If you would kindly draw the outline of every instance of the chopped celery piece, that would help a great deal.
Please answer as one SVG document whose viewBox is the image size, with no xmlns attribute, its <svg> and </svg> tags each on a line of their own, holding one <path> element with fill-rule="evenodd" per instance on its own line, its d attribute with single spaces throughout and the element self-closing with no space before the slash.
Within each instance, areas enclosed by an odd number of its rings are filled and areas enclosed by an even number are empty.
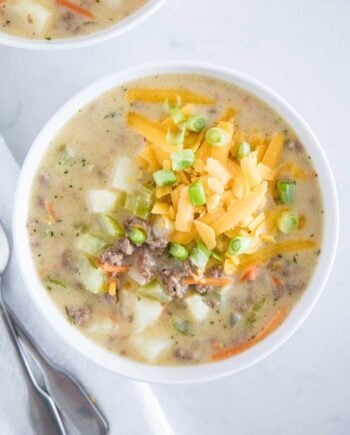
<svg viewBox="0 0 350 435">
<path fill-rule="evenodd" d="M 84 234 L 80 235 L 77 241 L 77 249 L 89 255 L 94 256 L 98 255 L 104 248 L 108 245 L 106 241 L 96 236 L 89 233 L 82 233 Z"/>
<path fill-rule="evenodd" d="M 129 239 L 136 245 L 141 245 L 146 242 L 147 238 L 147 236 L 146 232 L 139 228 L 137 228 L 135 227 L 130 230 L 128 234 Z"/>
<path fill-rule="evenodd" d="M 101 213 L 100 212 L 97 216 L 98 222 L 103 233 L 104 233 L 109 236 L 117 238 L 122 237 L 124 234 L 124 230 L 121 224 L 113 217 L 107 214 Z"/>
<path fill-rule="evenodd" d="M 148 183 L 138 186 L 136 189 L 135 187 L 133 192 L 127 194 L 125 199 L 124 208 L 136 216 L 140 218 L 147 219 L 150 215 L 153 204 L 154 195 L 155 189 L 154 185 Z"/>
<path fill-rule="evenodd" d="M 107 284 L 105 275 L 101 269 L 95 266 L 93 262 L 88 258 L 83 257 L 81 260 L 79 269 L 81 281 L 85 289 L 92 293 L 97 294 L 104 292 Z"/>
<path fill-rule="evenodd" d="M 67 286 L 61 281 L 57 279 L 53 278 L 49 276 L 47 276 L 46 281 L 49 282 L 49 283 L 62 288 L 67 288 Z"/>
<path fill-rule="evenodd" d="M 172 165 L 172 169 L 175 171 L 179 171 L 184 170 L 192 166 L 195 160 L 195 155 L 194 151 L 190 149 L 185 149 L 187 150 L 180 150 L 175 152 L 171 154 Z"/>
<path fill-rule="evenodd" d="M 187 259 L 189 254 L 187 249 L 182 245 L 177 243 L 172 243 L 170 246 L 169 251 L 170 255 L 175 258 L 179 260 L 183 261 Z"/>
<path fill-rule="evenodd" d="M 124 208 L 136 216 L 140 218 L 147 219 L 151 213 L 152 205 L 152 200 L 145 197 L 141 195 L 134 193 L 127 193 L 125 201 Z"/>
<path fill-rule="evenodd" d="M 206 196 L 203 184 L 199 181 L 196 182 L 190 185 L 189 190 L 189 194 L 191 202 L 194 206 L 200 206 L 206 204 Z"/>
<path fill-rule="evenodd" d="M 150 201 L 153 201 L 153 199 L 155 192 L 155 188 L 154 184 L 149 183 L 145 183 L 138 187 L 137 191 L 143 196 Z"/>
<path fill-rule="evenodd" d="M 249 155 L 251 150 L 251 147 L 249 143 L 245 141 L 243 141 L 239 146 L 237 150 L 236 156 L 238 160 L 241 160 Z"/>
<path fill-rule="evenodd" d="M 250 325 L 251 326 L 258 320 L 260 311 L 263 309 L 266 302 L 266 297 L 262 297 L 259 301 L 254 304 L 253 305 L 248 313 L 245 318 L 246 324 Z"/>
<path fill-rule="evenodd" d="M 152 282 L 139 288 L 138 292 L 143 296 L 147 297 L 147 298 L 155 300 L 162 303 L 166 303 L 171 301 L 172 297 L 164 291 L 163 287 L 156 280 Z"/>
<path fill-rule="evenodd" d="M 193 132 L 197 132 L 197 133 L 203 130 L 206 126 L 206 119 L 202 116 L 194 115 L 196 116 L 191 116 L 186 122 L 186 126 L 188 130 Z"/>
<path fill-rule="evenodd" d="M 188 322 L 184 320 L 179 318 L 176 318 L 172 320 L 172 324 L 175 329 L 182 334 L 187 335 L 189 334 L 189 324 Z"/>
<path fill-rule="evenodd" d="M 161 187 L 168 186 L 175 184 L 178 181 L 174 172 L 170 170 L 166 170 L 162 169 L 164 170 L 159 170 L 152 174 L 155 182 L 157 186 Z"/>
</svg>

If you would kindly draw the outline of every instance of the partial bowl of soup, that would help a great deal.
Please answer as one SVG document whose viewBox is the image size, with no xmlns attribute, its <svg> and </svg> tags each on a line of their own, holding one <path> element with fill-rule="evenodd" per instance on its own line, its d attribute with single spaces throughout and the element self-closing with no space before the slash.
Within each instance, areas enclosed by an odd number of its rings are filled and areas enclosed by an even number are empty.
<svg viewBox="0 0 350 435">
<path fill-rule="evenodd" d="M 32 297 L 47 319 L 68 342 L 93 361 L 121 375 L 153 382 L 192 382 L 213 379 L 237 372 L 263 358 L 287 339 L 303 321 L 319 297 L 331 267 L 337 242 L 338 219 L 336 194 L 332 175 L 321 146 L 306 124 L 287 103 L 263 85 L 237 72 L 213 66 L 185 63 L 146 66 L 117 73 L 87 88 L 66 104 L 46 125 L 34 143 L 23 166 L 17 191 L 14 224 L 16 252 L 22 274 Z"/>
<path fill-rule="evenodd" d="M 0 44 L 32 49 L 60 49 L 81 47 L 108 40 L 124 32 L 140 23 L 154 12 L 163 4 L 165 0 L 33 0 L 0 0 Z"/>
</svg>

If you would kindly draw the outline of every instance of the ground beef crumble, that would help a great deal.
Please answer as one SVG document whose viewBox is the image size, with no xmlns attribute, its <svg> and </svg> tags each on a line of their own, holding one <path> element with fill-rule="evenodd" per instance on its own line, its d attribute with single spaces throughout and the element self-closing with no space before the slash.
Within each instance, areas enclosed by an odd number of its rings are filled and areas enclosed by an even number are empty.
<svg viewBox="0 0 350 435">
<path fill-rule="evenodd" d="M 79 326 L 83 324 L 88 321 L 91 317 L 92 313 L 92 308 L 88 305 L 84 305 L 80 307 L 66 307 L 66 310 L 69 317 L 71 321 L 75 324 Z"/>
</svg>

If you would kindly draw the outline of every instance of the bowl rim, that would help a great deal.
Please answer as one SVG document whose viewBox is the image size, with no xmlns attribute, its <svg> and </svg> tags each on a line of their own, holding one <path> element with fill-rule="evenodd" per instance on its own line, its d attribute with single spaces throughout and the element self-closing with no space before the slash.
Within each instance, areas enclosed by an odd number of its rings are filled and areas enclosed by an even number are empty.
<svg viewBox="0 0 350 435">
<path fill-rule="evenodd" d="M 40 50 L 58 50 L 71 49 L 91 46 L 103 42 L 107 41 L 122 34 L 127 31 L 139 25 L 159 9 L 167 0 L 148 0 L 148 2 L 138 9 L 128 17 L 108 27 L 92 33 L 91 34 L 70 38 L 55 39 L 53 40 L 32 39 L 16 36 L 0 31 L 0 44 L 1 45 L 23 49 Z"/>
<path fill-rule="evenodd" d="M 78 93 L 59 109 L 45 125 L 35 140 L 29 151 L 22 167 L 16 191 L 13 221 L 13 227 L 15 254 L 28 292 L 43 315 L 60 335 L 75 349 L 97 364 L 119 375 L 136 380 L 154 383 L 197 383 L 221 378 L 238 372 L 260 361 L 282 345 L 300 326 L 312 310 L 320 296 L 330 273 L 334 260 L 338 243 L 339 221 L 339 209 L 335 181 L 324 151 L 315 135 L 300 115 L 281 97 L 268 87 L 242 73 L 228 68 L 207 63 L 183 61 L 177 62 L 148 63 L 114 73 L 92 84 Z M 119 356 L 102 348 L 85 336 L 75 327 L 70 324 L 58 310 L 38 278 L 31 255 L 26 225 L 32 182 L 42 158 L 50 142 L 70 118 L 80 108 L 112 88 L 139 78 L 162 73 L 195 73 L 220 79 L 239 86 L 261 99 L 283 117 L 296 133 L 312 158 L 314 166 L 319 175 L 319 180 L 324 203 L 324 222 L 322 248 L 318 263 L 307 289 L 282 325 L 273 333 L 264 340 L 243 353 L 220 362 L 182 367 L 172 366 L 168 367 L 149 365 Z"/>
</svg>

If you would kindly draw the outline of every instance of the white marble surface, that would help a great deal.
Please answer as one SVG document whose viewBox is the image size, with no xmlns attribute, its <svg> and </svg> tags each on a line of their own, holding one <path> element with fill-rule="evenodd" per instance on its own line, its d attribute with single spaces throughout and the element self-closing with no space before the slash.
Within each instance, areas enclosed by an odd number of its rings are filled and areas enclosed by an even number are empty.
<svg viewBox="0 0 350 435">
<path fill-rule="evenodd" d="M 241 435 L 259 434 L 268 435 L 348 435 L 350 431 L 350 292 L 347 276 L 349 265 L 350 234 L 348 228 L 350 217 L 349 137 L 348 133 L 350 101 L 350 0 L 217 0 L 170 0 L 157 14 L 138 28 L 108 43 L 86 49 L 53 53 L 23 51 L 0 47 L 0 130 L 20 164 L 43 124 L 70 96 L 91 82 L 115 70 L 144 61 L 190 59 L 209 61 L 238 69 L 264 82 L 286 98 L 305 118 L 321 140 L 335 172 L 340 196 L 342 222 L 340 244 L 336 263 L 322 298 L 302 328 L 280 349 L 260 364 L 228 379 L 196 386 L 154 386 L 155 390 L 176 433 L 180 435 L 223 435 L 237 433 Z M 97 390 L 97 398 L 112 419 L 112 410 L 103 391 Z M 113 375 L 95 368 L 87 363 L 113 384 Z M 114 424 L 112 434 L 130 433 Z M 0 398 L 4 401 L 4 392 L 0 389 Z M 58 362 L 61 355 L 54 355 Z M 71 363 L 72 370 L 79 370 Z M 135 435 L 143 432 L 135 429 Z"/>
</svg>

